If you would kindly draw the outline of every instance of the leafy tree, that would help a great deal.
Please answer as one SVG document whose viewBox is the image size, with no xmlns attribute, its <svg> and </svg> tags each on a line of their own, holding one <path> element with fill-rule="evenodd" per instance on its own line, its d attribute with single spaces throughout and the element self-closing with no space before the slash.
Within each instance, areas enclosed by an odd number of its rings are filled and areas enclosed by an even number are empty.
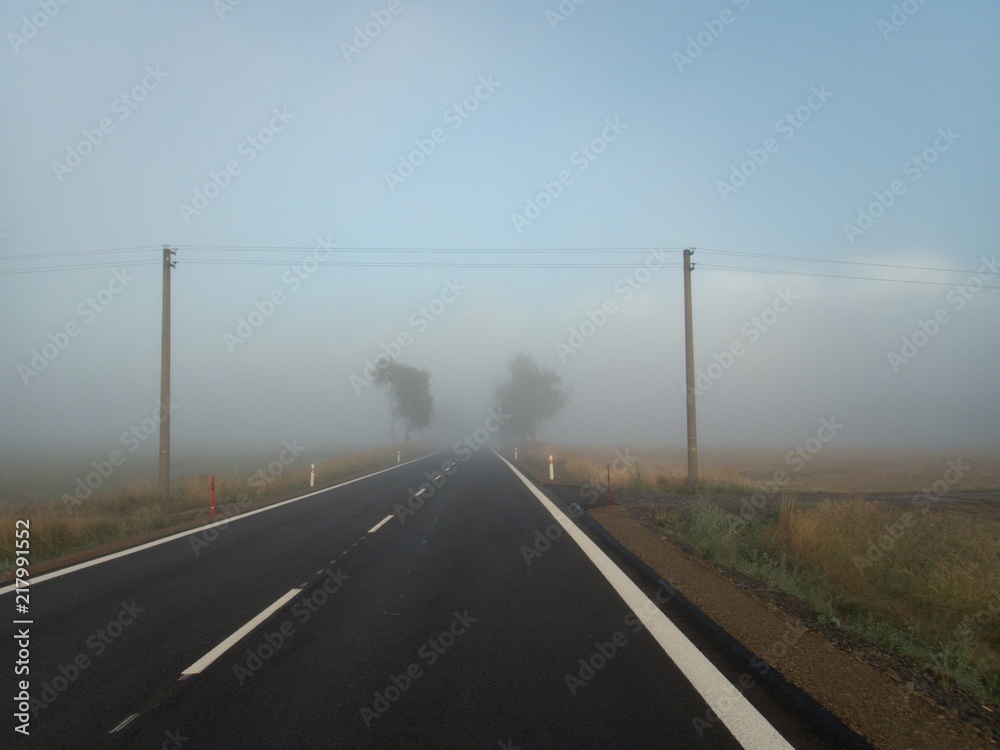
<svg viewBox="0 0 1000 750">
<path fill-rule="evenodd" d="M 534 439 L 538 423 L 554 418 L 568 404 L 570 391 L 568 387 L 563 386 L 561 375 L 549 368 L 540 368 L 532 356 L 521 353 L 514 356 L 509 364 L 510 377 L 496 389 L 496 397 L 502 410 L 510 416 L 505 425 L 505 431 L 508 438 L 515 439 L 526 437 Z"/>
<path fill-rule="evenodd" d="M 374 382 L 377 387 L 383 389 L 388 397 L 390 409 L 390 439 L 395 444 L 395 425 L 401 419 L 404 423 L 404 441 L 409 442 L 411 433 L 423 431 L 429 426 L 433 412 L 433 399 L 429 391 L 430 372 L 389 360 L 384 360 L 376 368 Z"/>
</svg>

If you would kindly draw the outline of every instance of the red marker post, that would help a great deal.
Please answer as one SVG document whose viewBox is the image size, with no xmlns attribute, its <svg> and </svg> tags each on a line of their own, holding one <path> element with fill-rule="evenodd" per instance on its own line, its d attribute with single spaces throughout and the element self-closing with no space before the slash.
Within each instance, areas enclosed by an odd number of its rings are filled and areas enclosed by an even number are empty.
<svg viewBox="0 0 1000 750">
<path fill-rule="evenodd" d="M 214 518 L 215 512 L 215 479 L 214 474 L 211 478 L 210 490 L 211 504 L 211 511 L 210 509 L 211 518 Z"/>
</svg>

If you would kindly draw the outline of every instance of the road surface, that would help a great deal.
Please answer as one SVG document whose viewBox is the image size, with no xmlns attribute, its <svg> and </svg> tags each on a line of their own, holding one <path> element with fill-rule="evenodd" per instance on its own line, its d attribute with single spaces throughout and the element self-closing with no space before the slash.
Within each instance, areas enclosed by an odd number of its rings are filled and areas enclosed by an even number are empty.
<svg viewBox="0 0 1000 750">
<path fill-rule="evenodd" d="M 1 747 L 283 748 L 388 747 L 525 748 L 540 747 L 833 748 L 808 721 L 760 686 L 741 691 L 733 684 L 743 671 L 673 611 L 672 602 L 592 538 L 566 505 L 548 498 L 498 455 L 484 450 L 440 453 L 205 529 L 78 569 L 35 578 L 31 587 L 30 692 L 34 707 L 28 738 L 19 734 L 8 709 Z M 0 596 L 5 626 L 13 631 L 14 594 L 8 588 Z M 13 654 L 3 666 L 4 696 L 16 695 Z"/>
</svg>

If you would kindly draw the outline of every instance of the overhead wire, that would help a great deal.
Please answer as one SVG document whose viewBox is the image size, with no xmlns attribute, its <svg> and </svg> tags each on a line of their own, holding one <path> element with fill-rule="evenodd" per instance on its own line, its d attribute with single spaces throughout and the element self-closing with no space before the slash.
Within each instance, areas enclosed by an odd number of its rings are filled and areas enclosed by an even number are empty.
<svg viewBox="0 0 1000 750">
<path fill-rule="evenodd" d="M 501 268 L 526 269 L 583 269 L 606 268 L 639 268 L 647 266 L 647 262 L 587 262 L 577 263 L 510 261 L 501 262 L 423 261 L 333 260 L 313 260 L 318 267 L 371 267 L 394 268 L 480 268 L 496 269 Z M 288 265 L 288 261 L 268 260 L 244 260 L 193 258 L 183 258 L 184 264 L 211 265 L 251 265 L 282 266 Z M 680 268 L 681 264 L 657 264 L 656 268 Z"/>
<path fill-rule="evenodd" d="M 98 269 L 149 266 L 157 266 L 162 264 L 159 260 L 142 260 L 138 261 L 128 261 L 99 263 L 78 265 L 53 266 L 15 269 L 0 269 L 0 276 L 5 275 L 30 274 L 38 273 L 64 271 L 74 271 Z"/>
<path fill-rule="evenodd" d="M 949 282 L 909 279 L 887 278 L 815 273 L 799 271 L 722 266 L 700 263 L 695 268 L 707 270 L 717 270 L 733 272 L 759 273 L 773 275 L 784 275 L 805 277 L 868 281 L 891 283 L 902 283 L 922 285 L 944 286 L 955 287 L 955 282 Z M 990 286 L 984 285 L 980 288 L 987 290 L 1000 290 L 1000 286 Z"/>
<path fill-rule="evenodd" d="M 962 269 L 951 269 L 932 267 L 876 263 L 838 259 L 827 259 L 770 254 L 748 253 L 733 251 L 713 250 L 698 248 L 698 252 L 751 258 L 774 259 L 790 261 L 848 265 L 906 270 L 970 274 L 975 272 Z"/>
<path fill-rule="evenodd" d="M 160 250 L 159 246 L 143 246 L 137 247 L 95 250 L 69 251 L 11 256 L 0 256 L 0 260 L 31 260 L 41 258 L 70 257 L 74 257 L 86 255 L 94 255 L 115 254 L 137 252 L 144 252 L 152 250 Z"/>
<path fill-rule="evenodd" d="M 614 247 L 594 248 L 590 247 L 570 248 L 529 248 L 467 247 L 434 248 L 418 247 L 358 246 L 340 246 L 332 243 L 329 248 L 315 245 L 305 246 L 247 246 L 225 245 L 205 246 L 185 245 L 184 250 L 227 251 L 243 252 L 272 251 L 278 252 L 297 251 L 334 250 L 340 253 L 361 253 L 428 254 L 585 254 L 668 251 L 683 251 L 685 247 Z"/>
<path fill-rule="evenodd" d="M 184 264 L 207 265 L 275 266 L 288 264 L 288 260 L 271 258 L 200 257 L 202 253 L 279 253 L 330 250 L 342 257 L 335 259 L 312 259 L 316 266 L 384 268 L 580 269 L 637 268 L 648 266 L 650 254 L 692 249 L 699 255 L 804 263 L 829 264 L 918 272 L 975 275 L 975 271 L 934 267 L 735 251 L 710 248 L 658 247 L 584 247 L 568 248 L 451 247 L 447 248 L 373 246 L 321 246 L 312 245 L 184 245 L 181 250 L 198 253 L 193 257 L 183 255 L 177 259 Z M 954 282 L 840 274 L 728 265 L 699 261 L 694 266 L 704 270 L 864 281 L 953 287 Z M 97 262 L 15 268 L 0 268 L 0 275 L 69 271 L 128 266 L 159 265 L 160 259 L 127 259 L 115 262 L 102 260 Z M 56 252 L 30 255 L 0 256 L 0 261 L 19 261 L 160 251 L 162 246 L 135 246 L 119 248 Z M 475 261 L 445 257 L 456 256 L 534 256 L 538 259 L 513 258 L 509 260 Z M 366 254 L 397 257 L 388 259 L 345 258 L 341 256 Z M 656 268 L 679 268 L 681 264 L 664 262 L 661 257 Z M 606 261 L 589 257 L 576 260 L 564 256 L 589 256 L 610 255 Z M 646 253 L 643 259 L 621 260 L 623 255 Z M 1000 290 L 998 286 L 982 285 L 983 289 Z M 560 256 L 559 261 L 538 256 Z M 422 260 L 411 260 L 405 256 L 421 256 Z"/>
</svg>

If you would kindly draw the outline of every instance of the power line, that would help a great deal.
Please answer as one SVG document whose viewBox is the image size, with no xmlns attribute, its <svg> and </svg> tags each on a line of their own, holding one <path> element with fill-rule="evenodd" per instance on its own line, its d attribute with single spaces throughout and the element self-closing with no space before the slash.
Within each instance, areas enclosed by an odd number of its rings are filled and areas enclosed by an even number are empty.
<svg viewBox="0 0 1000 750">
<path fill-rule="evenodd" d="M 485 268 L 489 269 L 508 268 L 567 269 L 620 268 L 640 268 L 648 265 L 643 261 L 612 263 L 587 262 L 583 263 L 561 262 L 508 262 L 414 261 L 383 261 L 346 260 L 342 261 L 314 261 L 319 267 L 372 267 L 395 268 Z M 204 265 L 236 265 L 287 266 L 289 261 L 269 260 L 248 260 L 192 258 L 184 257 L 182 263 Z M 679 268 L 680 264 L 658 264 L 656 268 Z"/>
<path fill-rule="evenodd" d="M 424 247 L 346 246 L 326 248 L 336 253 L 338 259 L 312 260 L 317 266 L 373 268 L 560 269 L 625 269 L 646 267 L 650 253 L 683 252 L 683 247 L 574 247 L 546 248 L 473 247 L 430 248 Z M 897 264 L 888 264 L 825 258 L 809 258 L 786 255 L 697 248 L 705 254 L 789 262 L 844 265 L 920 272 L 976 275 L 976 271 Z M 892 283 L 901 283 L 952 287 L 955 282 L 891 278 L 700 263 L 697 268 L 706 270 Z M 183 250 L 204 253 L 278 253 L 315 251 L 322 248 L 315 245 L 198 245 L 184 246 Z M 155 265 L 157 260 L 126 259 L 118 262 L 103 260 L 98 262 L 6 269 L 0 270 L 1 275 Z M 0 261 L 107 255 L 161 250 L 158 246 L 127 247 L 0 257 Z M 287 259 L 184 257 L 184 264 L 202 265 L 283 266 L 289 264 Z M 491 255 L 514 256 L 591 256 L 600 254 L 613 256 L 614 260 L 580 259 L 515 258 L 492 261 L 468 261 L 457 258 L 425 259 L 429 256 L 472 256 Z M 341 256 L 361 254 L 407 256 L 422 256 L 423 260 L 345 258 Z M 622 255 L 645 253 L 645 258 L 626 261 L 617 259 Z M 678 268 L 681 264 L 665 263 L 661 260 L 657 268 Z M 984 286 L 985 290 L 1000 290 L 1000 286 Z"/>
<path fill-rule="evenodd" d="M 159 250 L 159 247 L 149 246 L 142 246 L 138 247 L 122 248 L 97 250 L 67 251 L 52 253 L 34 254 L 14 256 L 0 256 L 0 260 L 32 260 L 40 258 L 73 257 L 87 255 L 115 254 Z"/>
<path fill-rule="evenodd" d="M 702 263 L 697 265 L 699 269 L 743 272 L 808 277 L 882 282 L 887 283 L 903 283 L 940 286 L 955 286 L 955 282 L 945 282 L 909 279 L 897 279 L 881 277 L 871 277 L 801 272 L 797 271 L 726 266 L 720 266 Z M 1000 287 L 983 285 L 981 288 L 985 290 L 996 290 L 1000 291 Z"/>
<path fill-rule="evenodd" d="M 213 252 L 248 252 L 269 251 L 280 252 L 293 251 L 297 252 L 323 249 L 332 250 L 338 253 L 383 253 L 406 254 L 595 254 L 608 253 L 682 251 L 683 247 L 614 247 L 594 248 L 590 247 L 570 248 L 527 248 L 469 247 L 436 248 L 418 247 L 356 246 L 346 246 L 332 245 L 328 249 L 315 246 L 244 246 L 228 245 L 206 246 L 185 245 L 184 250 L 201 250 Z"/>
<path fill-rule="evenodd" d="M 775 259 L 802 262 L 811 262 L 829 264 L 837 264 L 861 266 L 894 269 L 952 273 L 973 274 L 977 272 L 960 269 L 948 269 L 932 267 L 886 264 L 875 263 L 837 259 L 825 259 L 780 255 L 752 253 L 745 253 L 734 251 L 708 250 L 699 248 L 699 252 L 713 254 L 728 255 L 751 258 Z"/>
<path fill-rule="evenodd" d="M 525 248 L 521 249 L 503 248 L 464 247 L 442 248 L 366 246 L 339 246 L 330 248 L 339 253 L 444 254 L 538 254 L 568 255 L 589 254 L 613 254 L 637 252 L 682 252 L 686 247 L 649 247 L 559 248 Z M 894 264 L 886 264 L 838 259 L 810 258 L 794 256 L 696 248 L 701 253 L 802 262 L 837 264 L 905 270 L 966 274 L 971 275 L 977 272 L 968 270 Z M 217 245 L 213 246 L 185 246 L 190 250 L 203 250 L 211 252 L 249 252 L 270 251 L 283 252 L 289 251 L 299 252 L 319 249 L 315 246 L 255 246 Z"/>
<path fill-rule="evenodd" d="M 55 266 L 0 270 L 0 275 L 8 275 L 50 272 L 86 270 L 108 268 L 118 268 L 157 265 L 158 261 L 147 261 L 129 261 L 100 263 L 77 265 Z"/>
<path fill-rule="evenodd" d="M 338 255 L 357 254 L 431 255 L 557 255 L 561 256 L 578 255 L 642 253 L 680 251 L 684 248 L 653 248 L 648 246 L 640 248 L 468 248 L 364 247 L 328 247 Z M 620 268 L 637 267 L 642 263 L 602 263 L 598 262 L 576 263 L 567 261 L 538 263 L 519 261 L 488 263 L 461 263 L 453 261 L 348 261 L 315 261 L 321 265 L 371 267 L 408 267 L 559 268 Z M 316 246 L 279 246 L 193 245 L 182 248 L 189 251 L 236 253 L 277 252 L 275 253 L 314 251 L 322 248 Z M 94 268 L 130 265 L 148 265 L 156 262 L 133 260 L 116 263 L 106 262 L 60 266 L 38 266 L 26 268 L 0 270 L 0 275 Z M 136 247 L 0 257 L 0 261 L 7 260 L 22 260 L 147 251 L 160 251 L 160 247 Z M 196 264 L 271 265 L 286 265 L 286 260 L 269 260 L 192 258 L 185 256 L 183 262 Z"/>
</svg>

